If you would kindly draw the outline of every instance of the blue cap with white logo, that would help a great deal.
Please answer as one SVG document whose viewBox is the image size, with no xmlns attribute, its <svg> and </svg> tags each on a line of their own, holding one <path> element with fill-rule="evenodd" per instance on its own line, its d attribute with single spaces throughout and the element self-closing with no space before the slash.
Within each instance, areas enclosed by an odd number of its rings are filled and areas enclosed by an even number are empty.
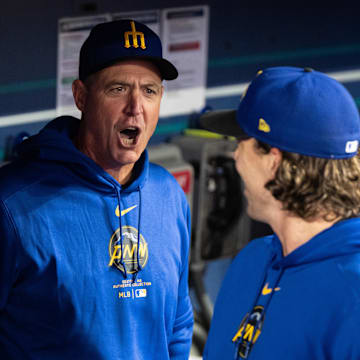
<svg viewBox="0 0 360 360">
<path fill-rule="evenodd" d="M 163 58 L 161 41 L 158 35 L 147 26 L 141 23 L 131 20 L 118 20 L 99 24 L 93 27 L 88 37 L 82 46 L 80 51 L 79 74 L 79 78 L 83 81 L 86 77 L 119 61 L 134 59 L 150 61 L 157 66 L 163 79 L 170 80 L 177 78 L 178 72 L 174 65 L 170 62 Z"/>
<path fill-rule="evenodd" d="M 200 120 L 203 127 L 211 131 L 221 134 L 240 138 L 253 137 L 272 146 L 282 150 L 320 158 L 347 158 L 356 155 L 358 151 L 360 136 L 360 121 L 358 109 L 353 98 L 343 85 L 334 79 L 322 73 L 309 68 L 285 67 L 274 67 L 260 71 L 248 87 L 241 99 L 237 110 L 224 110 L 205 113 Z"/>
</svg>

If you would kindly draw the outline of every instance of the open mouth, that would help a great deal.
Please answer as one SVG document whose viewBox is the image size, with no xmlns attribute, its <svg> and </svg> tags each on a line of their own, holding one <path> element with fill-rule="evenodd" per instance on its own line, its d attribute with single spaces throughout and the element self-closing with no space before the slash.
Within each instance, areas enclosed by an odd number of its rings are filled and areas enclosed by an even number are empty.
<svg viewBox="0 0 360 360">
<path fill-rule="evenodd" d="M 121 139 L 125 145 L 135 145 L 137 141 L 138 136 L 140 132 L 138 128 L 134 127 L 129 127 L 125 129 L 121 131 L 120 130 L 120 135 Z"/>
</svg>

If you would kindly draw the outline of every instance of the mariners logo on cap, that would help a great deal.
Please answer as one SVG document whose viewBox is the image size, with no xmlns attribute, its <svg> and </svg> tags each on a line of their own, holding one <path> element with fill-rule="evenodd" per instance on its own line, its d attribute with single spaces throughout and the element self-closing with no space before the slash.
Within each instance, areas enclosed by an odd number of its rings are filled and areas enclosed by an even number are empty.
<svg viewBox="0 0 360 360">
<path fill-rule="evenodd" d="M 125 48 L 129 48 L 132 46 L 137 48 L 139 47 L 138 40 L 138 36 L 140 40 L 140 47 L 140 48 L 145 49 L 146 49 L 144 33 L 136 30 L 134 21 L 130 21 L 131 27 L 131 31 L 127 31 L 124 33 L 125 41 Z M 130 43 L 130 37 L 132 37 L 132 45 Z"/>
</svg>

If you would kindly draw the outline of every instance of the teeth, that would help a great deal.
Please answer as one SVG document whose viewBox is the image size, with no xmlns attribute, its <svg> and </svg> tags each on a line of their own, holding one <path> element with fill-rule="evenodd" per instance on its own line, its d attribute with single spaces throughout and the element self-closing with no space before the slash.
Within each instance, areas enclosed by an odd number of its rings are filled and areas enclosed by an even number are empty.
<svg viewBox="0 0 360 360">
<path fill-rule="evenodd" d="M 123 138 L 123 141 L 125 145 L 133 145 L 135 143 L 135 139 L 133 138 Z"/>
</svg>

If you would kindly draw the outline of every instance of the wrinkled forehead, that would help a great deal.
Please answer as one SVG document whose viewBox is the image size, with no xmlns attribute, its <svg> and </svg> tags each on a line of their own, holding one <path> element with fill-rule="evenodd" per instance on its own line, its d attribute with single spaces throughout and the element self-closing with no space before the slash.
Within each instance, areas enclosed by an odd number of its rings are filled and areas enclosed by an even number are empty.
<svg viewBox="0 0 360 360">
<path fill-rule="evenodd" d="M 145 60 L 146 59 L 126 59 L 128 60 L 124 60 L 118 61 L 111 65 L 123 71 L 127 70 L 128 71 L 136 71 L 140 73 L 146 73 L 155 77 L 159 79 L 160 83 L 162 81 L 162 77 L 159 69 L 153 62 Z"/>
<path fill-rule="evenodd" d="M 128 59 L 126 60 L 118 61 L 95 73 L 89 76 L 85 81 L 88 84 L 94 83 L 95 81 L 106 82 L 122 82 L 131 83 L 136 81 L 144 84 L 146 83 L 150 84 L 151 83 L 160 87 L 162 86 L 162 80 L 160 72 L 156 65 L 149 61 L 132 59 Z"/>
</svg>

